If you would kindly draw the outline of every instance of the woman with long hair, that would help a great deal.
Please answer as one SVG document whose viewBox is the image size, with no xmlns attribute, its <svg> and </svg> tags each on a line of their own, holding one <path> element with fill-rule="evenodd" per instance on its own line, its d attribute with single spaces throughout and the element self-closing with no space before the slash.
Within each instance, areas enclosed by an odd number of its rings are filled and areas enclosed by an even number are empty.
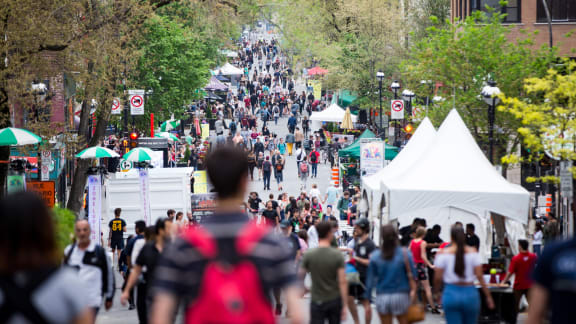
<svg viewBox="0 0 576 324">
<path fill-rule="evenodd" d="M 444 282 L 443 300 L 443 304 L 446 320 L 448 324 L 470 324 L 477 323 L 480 310 L 480 299 L 478 291 L 474 283 L 476 279 L 480 282 L 481 287 L 486 299 L 486 304 L 490 309 L 494 309 L 494 303 L 491 295 L 484 282 L 481 257 L 475 248 L 466 246 L 465 241 L 465 233 L 461 226 L 453 226 L 451 230 L 451 240 L 452 244 L 444 249 L 436 255 L 435 262 L 435 287 L 440 287 Z"/>
<path fill-rule="evenodd" d="M 434 267 L 427 258 L 426 249 L 427 244 L 423 237 L 426 235 L 426 230 L 423 226 L 416 227 L 415 238 L 411 241 L 409 246 L 412 253 L 413 258 L 416 265 L 417 281 L 424 291 L 428 302 L 430 303 L 432 313 L 435 314 L 441 314 L 440 313 L 436 306 L 432 297 L 430 282 L 428 276 L 428 271 L 427 267 L 434 268 Z"/>
<path fill-rule="evenodd" d="M 35 194 L 28 192 L 19 192 L 5 197 L 0 203 L 0 297 L 0 323 L 79 323 L 86 324 L 94 322 L 94 311 L 89 307 L 90 301 L 83 288 L 86 284 L 79 279 L 77 272 L 71 267 L 61 267 L 62 255 L 56 236 L 53 215 L 44 202 Z"/>
<path fill-rule="evenodd" d="M 410 252 L 402 248 L 399 243 L 397 230 L 391 225 L 384 225 L 381 229 L 381 236 L 380 249 L 373 252 L 370 258 L 367 274 L 366 298 L 371 300 L 373 288 L 377 292 L 375 304 L 381 320 L 382 324 L 391 324 L 395 316 L 400 324 L 408 324 L 406 313 L 412 301 L 414 301 L 416 292 L 416 284 L 414 280 L 414 266 Z"/>
</svg>

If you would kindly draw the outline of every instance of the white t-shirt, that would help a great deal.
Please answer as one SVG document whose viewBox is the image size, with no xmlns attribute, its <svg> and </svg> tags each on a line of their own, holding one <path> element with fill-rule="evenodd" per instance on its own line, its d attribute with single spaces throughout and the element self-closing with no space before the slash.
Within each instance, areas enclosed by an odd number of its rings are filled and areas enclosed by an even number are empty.
<svg viewBox="0 0 576 324">
<path fill-rule="evenodd" d="M 464 263 L 465 267 L 464 272 L 464 276 L 460 277 L 456 274 L 454 269 L 455 265 L 455 254 L 449 253 L 438 253 L 435 258 L 435 262 L 434 264 L 436 268 L 444 269 L 443 279 L 444 283 L 448 284 L 463 283 L 472 283 L 475 281 L 476 277 L 474 272 L 474 268 L 482 264 L 480 256 L 476 251 L 472 253 L 465 253 L 464 258 Z"/>
<path fill-rule="evenodd" d="M 310 191 L 310 197 L 311 199 L 315 197 L 320 198 L 321 193 L 319 189 L 315 188 L 312 188 Z"/>
<path fill-rule="evenodd" d="M 318 233 L 315 227 L 316 226 L 311 226 L 308 230 L 307 232 L 308 236 L 308 248 L 310 249 L 318 247 L 319 241 L 318 243 L 319 238 L 318 237 Z"/>
<path fill-rule="evenodd" d="M 534 233 L 533 238 L 533 245 L 542 245 L 543 234 L 542 231 L 538 231 Z"/>
</svg>

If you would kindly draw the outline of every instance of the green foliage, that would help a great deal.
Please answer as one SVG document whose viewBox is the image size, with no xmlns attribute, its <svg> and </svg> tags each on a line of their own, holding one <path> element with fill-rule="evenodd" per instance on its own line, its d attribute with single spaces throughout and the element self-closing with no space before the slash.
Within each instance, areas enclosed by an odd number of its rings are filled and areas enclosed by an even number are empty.
<svg viewBox="0 0 576 324">
<path fill-rule="evenodd" d="M 509 96 L 521 96 L 524 92 L 522 80 L 531 77 L 543 76 L 555 57 L 555 50 L 533 50 L 532 39 L 527 35 L 525 39 L 510 42 L 509 37 L 510 27 L 501 24 L 504 15 L 494 12 L 489 15 L 476 11 L 473 15 L 446 28 L 428 27 L 428 36 L 419 41 L 412 49 L 410 57 L 402 63 L 402 68 L 405 82 L 404 86 L 409 88 L 422 97 L 432 96 L 434 89 L 428 84 L 422 84 L 419 80 L 429 80 L 444 85 L 437 94 L 447 100 L 434 104 L 429 110 L 428 115 L 435 125 L 439 125 L 453 106 L 457 109 L 479 143 L 487 143 L 487 105 L 480 97 L 480 93 L 487 80 L 491 79 L 496 80 L 501 91 Z M 496 155 L 503 156 L 516 149 L 519 139 L 518 134 L 519 122 L 509 111 L 501 111 L 496 114 L 496 142 L 504 144 L 496 146 Z"/>
<path fill-rule="evenodd" d="M 55 223 L 57 239 L 59 245 L 59 249 L 63 251 L 66 246 L 71 243 L 73 235 L 74 229 L 75 220 L 76 220 L 74 213 L 66 208 L 54 207 L 52 211 Z"/>
<path fill-rule="evenodd" d="M 518 97 L 502 96 L 502 103 L 497 110 L 510 114 L 519 121 L 520 125 L 517 130 L 522 139 L 522 143 L 530 152 L 532 160 L 538 160 L 542 158 L 545 151 L 562 160 L 576 160 L 575 146 L 576 131 L 576 63 L 566 60 L 563 64 L 547 71 L 546 75 L 540 78 L 535 77 L 524 80 L 524 89 L 527 95 Z"/>
<path fill-rule="evenodd" d="M 209 78 L 209 67 L 214 63 L 207 55 L 210 51 L 202 41 L 192 36 L 184 26 L 166 17 L 154 16 L 144 24 L 141 38 L 136 42 L 135 46 L 141 53 L 133 79 L 134 87 L 153 91 L 146 99 L 147 111 L 155 113 L 159 120 L 167 120 L 173 113 L 178 120 L 185 110 L 184 106 L 188 104 L 194 99 L 196 94 L 195 90 L 204 86 Z"/>
</svg>

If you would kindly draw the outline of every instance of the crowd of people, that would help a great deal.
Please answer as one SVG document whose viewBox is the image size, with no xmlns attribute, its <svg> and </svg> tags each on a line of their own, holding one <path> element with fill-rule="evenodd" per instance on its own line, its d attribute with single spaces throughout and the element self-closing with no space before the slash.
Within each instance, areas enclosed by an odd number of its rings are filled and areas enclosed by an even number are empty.
<svg viewBox="0 0 576 324">
<path fill-rule="evenodd" d="M 352 237 L 344 237 L 338 229 L 338 217 L 331 211 L 321 211 L 319 201 L 335 203 L 339 197 L 329 192 L 322 198 L 316 189 L 297 198 L 270 199 L 261 213 L 253 210 L 263 202 L 253 193 L 248 206 L 243 203 L 249 177 L 246 154 L 241 150 L 227 147 L 213 151 L 207 159 L 208 175 L 218 194 L 218 208 L 215 214 L 200 224 L 185 221 L 183 213 L 170 210 L 150 227 L 142 221 L 135 222 L 135 233 L 124 243 L 126 224 L 119 209 L 110 223 L 109 245 L 121 254 L 116 263 L 108 257 L 102 241 L 91 239 L 91 223 L 81 218 L 74 226 L 75 241 L 59 252 L 52 216 L 42 200 L 30 192 L 16 193 L 0 201 L 0 293 L 0 319 L 5 323 L 17 323 L 22 318 L 32 323 L 93 323 L 102 306 L 107 310 L 112 306 L 115 288 L 115 271 L 120 271 L 124 278 L 120 301 L 131 309 L 136 308 L 140 323 L 170 323 L 182 315 L 188 322 L 202 323 L 215 319 L 219 322 L 234 322 L 240 315 L 247 322 L 274 323 L 277 316 L 286 316 L 296 323 L 301 323 L 303 318 L 300 300 L 305 292 L 310 292 L 310 323 L 337 323 L 350 314 L 355 323 L 362 323 L 357 307 L 364 308 L 363 323 L 372 322 L 372 303 L 382 323 L 391 323 L 394 317 L 401 323 L 408 323 L 409 309 L 418 300 L 428 303 L 433 314 L 442 309 L 448 323 L 476 323 L 480 312 L 479 284 L 487 308 L 495 308 L 494 301 L 486 284 L 473 225 L 457 223 L 450 228 L 450 243 L 439 239 L 442 228 L 436 225 L 429 229 L 424 219 L 416 219 L 412 225 L 399 230 L 393 225 L 382 226 L 379 242 L 372 242 L 373 225 L 364 217 L 356 219 Z M 551 312 L 551 323 L 565 323 L 570 317 L 569 305 L 575 299 L 569 285 L 572 275 L 569 261 L 574 254 L 574 240 L 546 247 L 540 260 L 529 249 L 528 240 L 519 240 L 520 251 L 512 260 L 504 282 L 515 276 L 513 288 L 518 309 L 522 296 L 528 296 L 532 317 L 528 317 L 529 323 L 541 323 L 548 308 Z M 310 291 L 304 289 L 307 274 L 311 281 Z M 250 213 L 261 221 L 250 221 Z M 178 303 L 186 303 L 180 311 Z"/>
</svg>

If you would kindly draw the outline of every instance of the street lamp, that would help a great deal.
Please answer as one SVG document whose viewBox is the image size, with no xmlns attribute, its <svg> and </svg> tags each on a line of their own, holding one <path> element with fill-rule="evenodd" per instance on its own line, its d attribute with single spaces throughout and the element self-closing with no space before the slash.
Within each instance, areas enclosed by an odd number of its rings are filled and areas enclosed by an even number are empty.
<svg viewBox="0 0 576 324">
<path fill-rule="evenodd" d="M 397 94 L 397 93 L 400 88 L 400 84 L 395 80 L 390 86 L 394 93 L 394 99 L 398 99 Z"/>
<path fill-rule="evenodd" d="M 412 101 L 415 96 L 415 93 L 410 90 L 406 89 L 402 92 L 402 94 L 403 100 L 408 102 L 407 109 L 406 108 L 409 117 L 412 113 Z"/>
<path fill-rule="evenodd" d="M 382 129 L 383 122 L 382 117 L 382 85 L 384 77 L 384 73 L 382 71 L 378 71 L 376 74 L 376 76 L 379 82 L 379 103 L 380 107 L 379 116 L 380 121 L 379 122 L 380 129 Z"/>
<path fill-rule="evenodd" d="M 495 110 L 500 101 L 498 97 L 500 93 L 500 89 L 496 86 L 496 82 L 492 80 L 489 80 L 486 86 L 483 87 L 481 94 L 484 100 L 489 106 L 488 112 L 489 132 L 489 159 L 492 164 L 493 162 L 493 152 L 494 140 L 493 136 L 495 117 Z"/>
</svg>

